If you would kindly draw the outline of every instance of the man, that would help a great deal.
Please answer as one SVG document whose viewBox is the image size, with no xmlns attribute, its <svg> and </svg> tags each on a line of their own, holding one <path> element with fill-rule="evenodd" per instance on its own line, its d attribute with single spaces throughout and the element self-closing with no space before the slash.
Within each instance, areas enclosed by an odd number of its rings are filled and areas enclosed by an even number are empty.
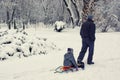
<svg viewBox="0 0 120 80">
<path fill-rule="evenodd" d="M 91 60 L 93 60 L 94 48 L 95 35 L 95 31 L 96 27 L 92 19 L 93 19 L 93 16 L 91 15 L 89 15 L 86 22 L 83 23 L 81 29 L 80 33 L 82 40 L 82 47 L 77 60 L 77 61 L 79 65 L 82 61 L 88 48 L 89 48 L 89 54 L 87 60 L 87 64 L 92 65 L 90 64 L 94 64 L 95 63 Z"/>
</svg>

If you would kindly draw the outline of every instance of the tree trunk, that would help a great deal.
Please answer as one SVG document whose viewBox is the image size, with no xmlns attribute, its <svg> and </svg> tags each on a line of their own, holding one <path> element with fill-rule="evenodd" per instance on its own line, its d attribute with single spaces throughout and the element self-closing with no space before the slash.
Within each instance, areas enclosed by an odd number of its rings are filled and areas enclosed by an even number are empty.
<svg viewBox="0 0 120 80">
<path fill-rule="evenodd" d="M 83 4 L 82 15 L 82 22 L 85 22 L 87 20 L 87 16 L 90 15 L 94 15 L 94 4 L 95 0 L 83 0 Z"/>
<path fill-rule="evenodd" d="M 69 13 L 72 24 L 74 24 L 73 17 L 72 19 L 72 14 L 68 4 L 66 0 L 63 0 L 67 8 L 67 10 Z"/>
<path fill-rule="evenodd" d="M 10 17 L 9 11 L 8 10 L 6 11 L 7 15 L 7 24 L 9 29 L 11 29 Z"/>
<path fill-rule="evenodd" d="M 15 8 L 14 7 L 11 18 L 10 17 L 10 13 L 7 8 L 7 24 L 9 29 L 11 29 L 11 24 L 13 21 L 14 16 L 15 12 Z"/>
<path fill-rule="evenodd" d="M 14 29 L 17 29 L 16 22 L 14 19 Z"/>
<path fill-rule="evenodd" d="M 8 22 L 8 27 L 10 31 L 11 28 L 11 24 L 12 23 Z"/>
<path fill-rule="evenodd" d="M 23 30 L 25 30 L 25 23 L 23 21 Z"/>
<path fill-rule="evenodd" d="M 80 16 L 77 5 L 76 6 L 76 1 L 75 0 L 71 0 L 75 8 L 76 14 L 77 12 L 77 17 L 76 24 L 78 27 L 80 20 Z"/>
<path fill-rule="evenodd" d="M 63 0 L 63 1 L 65 4 L 67 8 L 68 13 L 69 12 L 72 25 L 73 25 L 73 27 L 74 29 L 74 26 L 79 25 L 80 20 L 80 16 L 77 5 L 76 6 L 76 1 L 74 0 Z M 73 6 L 74 8 L 76 10 L 73 10 Z M 76 13 L 76 14 L 75 15 L 75 13 Z"/>
</svg>

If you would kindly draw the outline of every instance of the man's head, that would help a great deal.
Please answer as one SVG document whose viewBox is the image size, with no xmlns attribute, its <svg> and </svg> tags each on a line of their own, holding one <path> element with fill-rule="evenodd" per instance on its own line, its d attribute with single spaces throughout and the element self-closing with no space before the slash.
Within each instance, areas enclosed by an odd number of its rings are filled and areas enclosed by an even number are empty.
<svg viewBox="0 0 120 80">
<path fill-rule="evenodd" d="M 93 20 L 91 19 L 93 19 L 93 15 L 88 15 L 87 19 Z"/>
</svg>

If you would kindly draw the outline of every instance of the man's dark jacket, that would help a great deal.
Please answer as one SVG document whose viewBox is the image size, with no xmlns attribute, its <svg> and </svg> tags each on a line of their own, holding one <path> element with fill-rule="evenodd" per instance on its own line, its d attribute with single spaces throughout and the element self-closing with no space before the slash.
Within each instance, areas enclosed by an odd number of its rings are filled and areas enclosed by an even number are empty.
<svg viewBox="0 0 120 80">
<path fill-rule="evenodd" d="M 87 21 L 83 23 L 81 29 L 80 34 L 82 38 L 89 38 L 90 41 L 95 41 L 95 31 L 96 27 L 93 21 L 94 20 L 88 19 Z"/>
</svg>

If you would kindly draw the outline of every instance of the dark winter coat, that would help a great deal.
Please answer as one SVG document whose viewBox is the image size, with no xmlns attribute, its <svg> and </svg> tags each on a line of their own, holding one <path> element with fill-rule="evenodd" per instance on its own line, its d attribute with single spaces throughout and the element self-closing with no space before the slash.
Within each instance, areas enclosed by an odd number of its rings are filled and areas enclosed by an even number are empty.
<svg viewBox="0 0 120 80">
<path fill-rule="evenodd" d="M 73 53 L 66 53 L 64 56 L 64 66 L 71 66 L 77 68 L 79 67 L 77 65 L 75 59 L 73 55 Z"/>
<path fill-rule="evenodd" d="M 86 38 L 87 38 L 91 41 L 95 41 L 95 33 L 96 27 L 94 23 L 91 19 L 88 19 L 87 21 L 83 23 L 81 29 L 80 34 L 83 39 Z"/>
</svg>

